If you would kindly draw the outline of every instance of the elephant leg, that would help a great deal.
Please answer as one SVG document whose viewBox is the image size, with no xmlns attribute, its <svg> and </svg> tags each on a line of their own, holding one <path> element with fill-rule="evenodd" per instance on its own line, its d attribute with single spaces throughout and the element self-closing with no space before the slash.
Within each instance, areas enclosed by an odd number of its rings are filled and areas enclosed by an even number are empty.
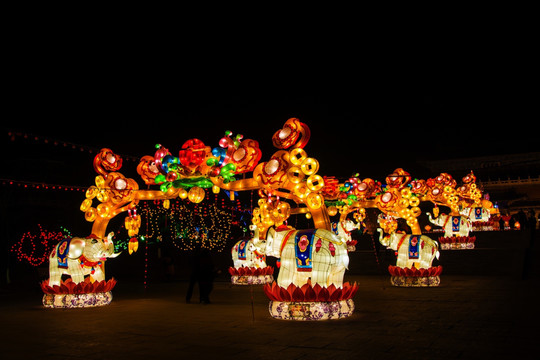
<svg viewBox="0 0 540 360">
<path fill-rule="evenodd" d="M 408 250 L 402 248 L 398 253 L 396 262 L 396 266 L 404 268 L 405 267 L 409 267 L 409 263 Z"/>
<path fill-rule="evenodd" d="M 296 275 L 293 284 L 299 287 L 303 286 L 304 284 L 308 283 L 309 279 L 312 278 L 312 273 L 310 272 L 300 272 L 296 271 Z"/>
<path fill-rule="evenodd" d="M 75 283 L 79 283 L 84 281 L 84 275 L 82 267 L 79 265 L 78 261 L 75 260 L 71 261 L 72 260 L 68 261 L 68 273 L 71 277 L 72 281 Z"/>
<path fill-rule="evenodd" d="M 62 272 L 62 271 L 58 266 L 56 257 L 52 258 L 50 258 L 49 263 L 49 286 L 58 285 L 59 287 L 61 278 Z"/>
<path fill-rule="evenodd" d="M 296 282 L 296 262 L 295 255 L 294 246 L 290 246 L 286 245 L 281 254 L 280 261 L 281 263 L 277 282 L 279 286 L 286 288 L 292 283 Z"/>
<path fill-rule="evenodd" d="M 245 260 L 240 260 L 238 257 L 238 252 L 233 250 L 232 255 L 233 263 L 235 268 L 239 268 L 243 266 L 245 262 Z"/>
<path fill-rule="evenodd" d="M 421 251 L 420 255 L 420 259 L 419 267 L 422 268 L 426 269 L 432 266 L 431 265 L 432 253 L 431 255 L 432 248 L 431 246 L 425 245 L 424 249 Z"/>
<path fill-rule="evenodd" d="M 96 268 L 93 275 L 91 276 L 95 279 L 94 280 L 99 282 L 105 280 L 105 275 L 103 270 L 101 267 L 97 267 L 99 268 Z"/>
<path fill-rule="evenodd" d="M 319 252 L 314 252 L 313 256 L 312 277 L 312 285 L 318 284 L 323 287 L 326 287 L 330 285 L 329 280 L 329 273 L 331 265 L 332 260 L 331 255 L 329 251 L 325 249 L 320 249 Z"/>
<path fill-rule="evenodd" d="M 343 285 L 343 280 L 346 268 L 342 265 L 340 265 L 335 267 L 331 267 L 330 270 L 328 280 L 328 286 L 332 284 L 333 284 L 337 287 L 342 287 Z"/>
</svg>

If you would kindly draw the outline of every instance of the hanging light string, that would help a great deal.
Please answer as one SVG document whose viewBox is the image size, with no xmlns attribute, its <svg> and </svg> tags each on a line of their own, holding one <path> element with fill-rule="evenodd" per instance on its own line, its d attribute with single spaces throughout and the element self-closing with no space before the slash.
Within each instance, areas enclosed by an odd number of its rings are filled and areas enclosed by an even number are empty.
<svg viewBox="0 0 540 360">
<path fill-rule="evenodd" d="M 9 130 L 7 134 L 12 142 L 16 141 L 17 139 L 21 139 L 33 141 L 37 143 L 62 147 L 67 149 L 76 150 L 82 152 L 86 152 L 90 154 L 98 154 L 102 149 L 85 145 L 78 144 L 67 141 L 59 140 L 46 137 L 29 133 L 10 131 Z M 118 154 L 124 159 L 129 161 L 140 162 L 140 157 L 129 155 Z"/>
<path fill-rule="evenodd" d="M 0 184 L 4 186 L 15 186 L 22 189 L 31 189 L 54 190 L 77 191 L 83 192 L 87 190 L 89 186 L 68 185 L 62 184 L 53 184 L 49 183 L 28 181 L 11 179 L 0 178 Z"/>
<path fill-rule="evenodd" d="M 70 231 L 63 227 L 61 227 L 60 231 L 50 231 L 46 229 L 40 224 L 38 224 L 36 229 L 30 230 L 23 234 L 19 241 L 13 244 L 11 248 L 11 252 L 14 253 L 19 262 L 26 262 L 35 267 L 42 265 L 46 262 L 52 249 L 57 245 L 59 241 L 67 237 L 71 237 Z"/>
</svg>

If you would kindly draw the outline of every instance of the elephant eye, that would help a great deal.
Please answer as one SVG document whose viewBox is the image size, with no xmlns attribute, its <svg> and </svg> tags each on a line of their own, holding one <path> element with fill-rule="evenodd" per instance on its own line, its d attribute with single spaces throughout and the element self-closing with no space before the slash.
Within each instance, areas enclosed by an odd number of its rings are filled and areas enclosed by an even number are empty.
<svg viewBox="0 0 540 360">
<path fill-rule="evenodd" d="M 96 244 L 98 241 L 96 239 L 92 239 L 91 242 L 92 244 Z"/>
</svg>

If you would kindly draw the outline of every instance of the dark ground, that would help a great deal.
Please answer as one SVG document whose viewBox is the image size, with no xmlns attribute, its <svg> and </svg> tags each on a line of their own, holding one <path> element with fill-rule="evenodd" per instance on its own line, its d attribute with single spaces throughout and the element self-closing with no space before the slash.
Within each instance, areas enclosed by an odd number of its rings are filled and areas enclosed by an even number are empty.
<svg viewBox="0 0 540 360">
<path fill-rule="evenodd" d="M 221 274 L 216 281 L 209 305 L 199 304 L 197 286 L 191 304 L 184 303 L 188 283 L 185 277 L 177 276 L 168 282 L 151 279 L 145 289 L 142 279 L 127 279 L 113 266 L 108 267 L 107 278 L 115 277 L 119 280 L 113 292 L 114 299 L 110 305 L 97 308 L 64 310 L 46 309 L 41 304 L 42 292 L 36 284 L 14 282 L 0 291 L 0 339 L 3 358 L 80 359 L 141 359 L 152 358 L 209 359 L 218 357 L 224 359 L 536 359 L 539 314 L 537 297 L 540 284 L 537 241 L 532 242 L 535 246 L 523 249 L 524 232 L 478 233 L 478 248 L 474 250 L 442 251 L 439 263 L 443 265 L 440 287 L 431 288 L 399 288 L 390 286 L 389 275 L 373 271 L 376 266 L 372 255 L 361 247 L 351 259 L 350 271 L 346 273 L 345 280 L 358 283 L 360 288 L 354 299 L 356 309 L 352 316 L 346 319 L 317 322 L 300 322 L 271 319 L 268 310 L 268 300 L 260 286 L 244 287 L 230 285 L 226 274 Z M 378 254 L 383 268 L 391 259 L 383 248 Z"/>
<path fill-rule="evenodd" d="M 314 359 L 531 359 L 536 358 L 539 312 L 533 291 L 538 289 L 539 279 L 517 280 L 506 277 L 482 276 L 443 276 L 438 288 L 397 288 L 390 285 L 388 276 L 347 276 L 346 280 L 359 282 L 360 289 L 354 299 L 356 308 L 354 314 L 347 319 L 316 322 L 297 322 L 272 319 L 268 312 L 268 301 L 260 287 L 235 287 L 226 282 L 216 282 L 211 304 L 185 303 L 186 282 L 161 283 L 150 286 L 144 291 L 141 283 L 119 283 L 113 292 L 114 300 L 108 307 L 67 310 L 45 309 L 40 303 L 41 293 L 2 294 L 1 321 L 2 354 L 7 358 L 26 358 L 59 359 L 63 358 L 124 359 L 162 358 L 199 359 L 221 358 L 226 359 Z"/>
</svg>

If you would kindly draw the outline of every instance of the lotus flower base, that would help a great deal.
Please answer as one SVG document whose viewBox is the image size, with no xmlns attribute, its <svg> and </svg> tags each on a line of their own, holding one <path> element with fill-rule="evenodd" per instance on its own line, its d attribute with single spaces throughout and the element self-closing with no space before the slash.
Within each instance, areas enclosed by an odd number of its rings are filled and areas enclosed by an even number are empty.
<svg viewBox="0 0 540 360">
<path fill-rule="evenodd" d="M 274 281 L 273 274 L 274 269 L 270 266 L 262 268 L 254 268 L 244 267 L 238 268 L 230 267 L 229 272 L 231 276 L 231 283 L 235 285 L 258 285 L 269 284 Z"/>
<path fill-rule="evenodd" d="M 250 275 L 238 276 L 234 275 L 236 276 L 231 276 L 231 283 L 235 285 L 260 285 L 264 284 L 271 283 L 274 281 L 273 275 L 264 275 L 254 276 Z"/>
<path fill-rule="evenodd" d="M 50 308 L 81 308 L 102 306 L 110 304 L 112 300 L 112 293 L 110 292 L 91 293 L 83 294 L 59 294 L 55 295 L 51 294 L 44 294 L 42 302 L 45 307 Z"/>
<path fill-rule="evenodd" d="M 354 303 L 352 299 L 347 299 L 347 300 L 320 302 L 298 302 L 276 301 L 270 301 L 269 306 L 269 312 L 273 318 L 285 320 L 310 321 L 326 320 L 331 319 L 341 319 L 350 316 L 354 311 Z"/>
<path fill-rule="evenodd" d="M 112 300 L 112 295 L 111 291 L 114 287 L 116 283 L 115 279 L 91 282 L 90 278 L 86 278 L 83 282 L 76 284 L 69 279 L 65 281 L 61 281 L 60 285 L 49 286 L 49 280 L 43 281 L 40 285 L 44 293 L 42 301 L 43 305 L 48 308 L 77 308 L 94 307 L 108 305 Z"/>
<path fill-rule="evenodd" d="M 475 236 L 469 237 L 471 236 L 456 236 L 452 237 L 439 237 L 439 241 L 441 245 L 441 250 L 458 250 L 475 249 L 475 244 L 476 238 Z"/>
<path fill-rule="evenodd" d="M 393 286 L 404 287 L 435 287 L 440 285 L 440 275 L 442 271 L 442 266 L 432 267 L 428 269 L 404 268 L 390 265 L 388 269 L 391 275 L 391 283 Z"/>
<path fill-rule="evenodd" d="M 316 320 L 339 319 L 350 316 L 354 311 L 354 303 L 352 299 L 358 289 L 358 285 L 355 283 L 351 285 L 347 282 L 341 287 L 337 287 L 332 284 L 327 287 L 321 287 L 318 283 L 313 286 L 309 283 L 299 286 L 291 284 L 286 288 L 280 287 L 275 282 L 271 284 L 265 284 L 263 288 L 265 293 L 270 300 L 269 307 L 269 312 L 273 318 L 288 320 Z"/>
</svg>

